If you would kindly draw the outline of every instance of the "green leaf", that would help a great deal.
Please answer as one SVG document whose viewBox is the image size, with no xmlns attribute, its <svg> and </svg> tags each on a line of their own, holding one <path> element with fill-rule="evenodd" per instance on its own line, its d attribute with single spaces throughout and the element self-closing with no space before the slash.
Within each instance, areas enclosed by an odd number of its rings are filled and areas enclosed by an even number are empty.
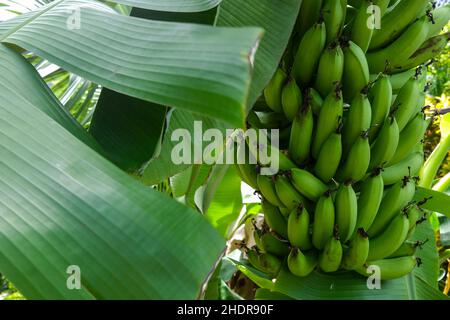
<svg viewBox="0 0 450 320">
<path fill-rule="evenodd" d="M 100 147 L 96 142 L 71 116 L 64 108 L 45 83 L 34 68 L 19 54 L 1 44 L 0 45 L 0 91 L 7 96 L 16 96 L 17 99 L 27 102 L 47 115 L 76 137 L 99 152 L 102 152 Z"/>
<path fill-rule="evenodd" d="M 292 300 L 294 299 L 290 297 L 282 294 L 278 292 L 271 291 L 267 289 L 261 288 L 260 288 L 256 290 L 255 299 L 258 300 Z"/>
<path fill-rule="evenodd" d="M 205 217 L 219 232 L 223 236 L 227 238 L 232 224 L 238 217 L 242 209 L 241 180 L 239 176 L 237 175 L 235 166 L 225 165 L 216 165 L 213 169 L 211 176 L 205 188 L 203 200 L 203 210 Z"/>
<path fill-rule="evenodd" d="M 0 169 L 2 173 L 0 181 L 0 272 L 10 279 L 28 299 L 193 299 L 198 295 L 201 285 L 223 248 L 225 242 L 201 215 L 162 194 L 143 186 L 75 138 L 57 123 L 28 101 L 7 91 L 2 87 L 0 91 Z M 66 283 L 68 275 L 66 271 L 69 265 L 78 265 L 81 270 L 81 290 L 68 290 Z"/>
<path fill-rule="evenodd" d="M 223 0 L 221 4 L 217 21 L 217 26 L 230 26 L 234 27 L 251 26 L 258 26 L 264 29 L 265 33 L 255 57 L 253 77 L 248 102 L 248 110 L 252 107 L 273 75 L 281 59 L 289 40 L 292 31 L 295 24 L 300 7 L 302 1 L 294 0 L 248 0 L 244 1 L 240 0 Z"/>
<path fill-rule="evenodd" d="M 422 260 L 422 265 L 414 270 L 414 275 L 416 279 L 419 278 L 433 288 L 438 289 L 439 263 L 439 258 L 438 251 L 436 245 L 434 232 L 429 221 L 425 221 L 417 226 L 416 230 L 412 239 L 412 240 L 416 241 L 425 242 L 423 246 L 418 248 L 416 252 L 416 256 Z"/>
<path fill-rule="evenodd" d="M 148 185 L 152 185 L 163 181 L 188 168 L 196 161 L 198 163 L 203 159 L 194 159 L 194 146 L 201 147 L 201 142 L 198 141 L 202 139 L 202 132 L 197 131 L 198 137 L 196 136 L 195 123 L 200 124 L 203 132 L 210 128 L 219 129 L 223 134 L 228 126 L 223 123 L 211 118 L 176 109 L 172 112 L 168 129 L 165 135 L 159 155 L 150 161 L 144 169 L 140 178 L 142 182 Z M 190 142 L 192 159 L 190 163 L 186 164 L 179 164 L 173 162 L 172 155 L 173 148 L 181 142 L 179 141 L 172 141 L 172 136 L 175 131 L 180 129 L 185 130 L 191 138 Z"/>
<path fill-rule="evenodd" d="M 103 89 L 94 114 L 89 131 L 100 144 L 107 153 L 110 160 L 125 171 L 133 172 L 141 168 L 143 164 L 152 158 L 160 144 L 162 139 L 162 132 L 164 127 L 167 108 L 153 103 L 121 94 L 108 89 Z"/>
<path fill-rule="evenodd" d="M 250 61 L 262 32 L 257 28 L 217 28 L 195 24 L 185 24 L 146 20 L 113 13 L 110 8 L 95 1 L 79 0 L 60 0 L 51 3 L 18 25 L 2 34 L 0 38 L 4 42 L 13 44 L 31 51 L 69 71 L 117 92 L 155 103 L 181 108 L 217 118 L 239 127 L 244 125 L 246 99 L 250 82 Z M 79 9 L 80 19 L 80 29 L 72 30 L 67 26 L 75 13 L 75 9 Z"/>
<path fill-rule="evenodd" d="M 424 200 L 426 197 L 430 199 L 422 206 L 423 208 L 431 211 L 440 213 L 450 217 L 450 196 L 442 192 L 435 191 L 427 188 L 418 187 L 415 195 L 414 200 L 419 201 Z"/>
<path fill-rule="evenodd" d="M 179 12 L 196 12 L 205 11 L 215 7 L 222 1 L 220 0 L 111 0 L 114 2 L 141 8 L 158 11 Z"/>
</svg>

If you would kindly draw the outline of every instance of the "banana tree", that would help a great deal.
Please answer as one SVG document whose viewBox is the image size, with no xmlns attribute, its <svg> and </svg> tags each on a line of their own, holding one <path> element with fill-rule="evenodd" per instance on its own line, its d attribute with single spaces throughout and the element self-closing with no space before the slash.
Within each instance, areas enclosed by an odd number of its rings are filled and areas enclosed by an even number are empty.
<svg viewBox="0 0 450 320">
<path fill-rule="evenodd" d="M 239 298 L 224 284 L 236 267 L 260 287 L 257 298 L 336 299 L 426 299 L 443 298 L 437 290 L 438 257 L 434 241 L 427 242 L 419 254 L 428 263 L 410 276 L 386 283 L 382 290 L 368 290 L 364 279 L 348 273 L 330 276 L 316 273 L 305 279 L 297 278 L 283 270 L 274 281 L 251 267 L 234 252 L 225 255 L 226 243 L 249 218 L 260 212 L 258 204 L 247 204 L 243 210 L 240 179 L 233 167 L 216 164 L 177 165 L 170 160 L 175 143 L 170 138 L 178 128 L 194 133 L 196 121 L 202 121 L 203 129 L 216 128 L 222 130 L 245 127 L 248 113 L 255 105 L 279 64 L 291 36 L 300 7 L 299 0 L 116 0 L 112 1 L 78 0 L 37 1 L 18 11 L 22 14 L 0 23 L 0 151 L 0 270 L 28 299 L 162 299 Z M 418 190 L 417 199 L 432 195 L 433 199 L 427 203 L 427 209 L 449 215 L 450 197 L 424 189 Z M 416 236 L 421 239 L 435 237 L 429 224 L 423 224 Z M 78 271 L 80 287 L 73 288 L 68 284 L 74 271 Z M 8 0 L 4 4 L 15 5 L 20 2 Z"/>
</svg>

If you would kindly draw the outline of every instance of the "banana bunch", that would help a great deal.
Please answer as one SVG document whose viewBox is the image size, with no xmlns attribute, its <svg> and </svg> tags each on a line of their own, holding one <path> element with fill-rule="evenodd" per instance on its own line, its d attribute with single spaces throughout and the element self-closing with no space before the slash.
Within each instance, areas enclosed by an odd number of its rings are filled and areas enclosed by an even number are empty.
<svg viewBox="0 0 450 320">
<path fill-rule="evenodd" d="M 259 129 L 281 129 L 279 149 L 272 148 L 279 156 L 279 171 L 270 176 L 261 174 L 261 168 L 268 167 L 267 163 L 237 164 L 237 170 L 243 181 L 256 190 L 261 197 L 264 221 L 262 226 L 254 226 L 255 247 L 245 249 L 249 262 L 257 269 L 273 276 L 285 265 L 295 276 L 304 277 L 316 270 L 327 273 L 346 270 L 368 276 L 368 266 L 375 265 L 381 269 L 381 278 L 386 280 L 405 276 L 421 263 L 414 255 L 420 244 L 411 242 L 416 226 L 427 218 L 421 202 L 414 202 L 418 173 L 424 162 L 422 139 L 431 120 L 425 115 L 426 64 L 447 45 L 450 35 L 440 33 L 450 18 L 450 3 L 437 9 L 427 0 L 303 0 L 297 22 L 285 55 L 264 93 L 248 117 L 249 128 Z M 264 146 L 249 147 L 250 154 L 244 154 L 246 159 Z"/>
</svg>

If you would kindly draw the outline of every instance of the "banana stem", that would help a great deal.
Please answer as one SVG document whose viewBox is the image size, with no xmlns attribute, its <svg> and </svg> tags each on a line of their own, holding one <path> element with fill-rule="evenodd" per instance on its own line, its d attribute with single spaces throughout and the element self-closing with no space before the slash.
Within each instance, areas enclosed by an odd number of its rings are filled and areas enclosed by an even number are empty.
<svg viewBox="0 0 450 320">
<path fill-rule="evenodd" d="M 421 175 L 421 179 L 419 185 L 425 188 L 431 188 L 435 177 L 441 165 L 447 154 L 450 149 L 450 135 L 442 140 L 427 160 L 422 170 Z"/>
<path fill-rule="evenodd" d="M 433 190 L 440 192 L 445 192 L 449 187 L 450 189 L 450 172 L 449 172 L 442 178 L 441 178 L 439 182 L 434 185 Z"/>
</svg>

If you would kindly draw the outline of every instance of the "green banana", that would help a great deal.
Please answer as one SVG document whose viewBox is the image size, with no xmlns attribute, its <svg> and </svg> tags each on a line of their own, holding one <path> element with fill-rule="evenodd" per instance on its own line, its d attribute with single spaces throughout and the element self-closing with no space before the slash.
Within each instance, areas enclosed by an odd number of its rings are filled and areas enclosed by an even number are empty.
<svg viewBox="0 0 450 320">
<path fill-rule="evenodd" d="M 338 270 L 341 264 L 343 255 L 343 250 L 341 242 L 339 239 L 338 231 L 337 233 L 338 228 L 336 226 L 334 236 L 329 239 L 319 257 L 319 266 L 323 271 L 328 273 L 330 272 L 334 272 Z"/>
<path fill-rule="evenodd" d="M 343 88 L 344 96 L 348 102 L 352 102 L 356 95 L 360 93 L 362 89 L 368 85 L 370 77 L 369 68 L 366 56 L 362 50 L 358 45 L 351 41 L 344 43 L 340 43 L 343 48 L 344 56 Z"/>
<path fill-rule="evenodd" d="M 369 67 L 371 73 L 376 73 L 383 72 L 386 68 L 387 64 L 390 70 L 394 70 L 418 50 L 426 39 L 431 22 L 428 16 L 425 16 L 412 24 L 398 39 L 387 47 L 374 52 L 369 52 L 367 55 L 367 59 Z"/>
<path fill-rule="evenodd" d="M 339 86 L 337 86 L 334 92 L 330 93 L 326 98 L 321 108 L 317 121 L 315 133 L 313 142 L 311 150 L 312 156 L 316 159 L 318 158 L 320 150 L 325 142 L 331 134 L 337 130 L 340 124 L 340 120 L 342 119 L 343 115 L 343 99 L 342 92 Z"/>
<path fill-rule="evenodd" d="M 423 151 L 415 151 L 407 157 L 401 161 L 395 164 L 385 168 L 384 169 L 381 175 L 382 175 L 384 183 L 386 186 L 394 184 L 401 180 L 405 176 L 409 175 L 407 174 L 417 175 L 424 162 L 424 156 Z"/>
<path fill-rule="evenodd" d="M 356 235 L 352 239 L 348 248 L 344 255 L 342 263 L 342 267 L 347 270 L 353 270 L 362 266 L 366 262 L 370 249 L 369 239 L 367 234 L 363 228 L 358 229 Z"/>
<path fill-rule="evenodd" d="M 281 201 L 286 208 L 291 210 L 297 206 L 301 203 L 305 204 L 305 198 L 299 194 L 286 177 L 282 176 L 276 176 L 275 181 L 275 188 L 278 196 Z"/>
<path fill-rule="evenodd" d="M 312 273 L 316 267 L 318 263 L 318 256 L 314 253 L 304 253 L 297 248 L 293 248 L 288 256 L 287 261 L 288 268 L 293 275 L 300 277 L 305 277 Z"/>
<path fill-rule="evenodd" d="M 400 148 L 399 143 L 400 134 L 398 126 L 397 121 L 394 116 L 389 116 L 386 120 L 377 138 L 371 148 L 371 157 L 370 161 L 369 170 L 373 170 L 377 167 L 384 167 L 394 156 L 398 147 Z"/>
<path fill-rule="evenodd" d="M 369 137 L 370 141 L 374 141 L 378 135 L 379 131 L 380 131 L 382 126 L 389 114 L 389 111 L 392 104 L 393 92 L 391 83 L 389 75 L 384 74 L 380 74 L 370 91 L 369 96 L 369 100 L 372 108 L 371 127 Z"/>
<path fill-rule="evenodd" d="M 313 201 L 317 201 L 317 199 L 321 197 L 328 189 L 328 188 L 323 182 L 308 171 L 301 169 L 296 168 L 290 171 L 290 175 L 293 186 L 304 196 L 308 199 Z"/>
<path fill-rule="evenodd" d="M 399 92 L 399 93 L 393 104 L 394 108 L 398 108 L 396 112 L 396 117 L 398 125 L 400 132 L 402 131 L 411 119 L 419 110 L 417 110 L 417 101 L 419 100 L 421 91 L 417 77 L 414 77 L 409 80 L 406 83 Z"/>
<path fill-rule="evenodd" d="M 310 98 L 310 102 L 314 115 L 318 115 L 319 114 L 321 109 L 324 102 L 320 94 L 313 88 L 308 88 L 307 94 Z"/>
<path fill-rule="evenodd" d="M 254 189 L 258 190 L 257 178 L 258 174 L 256 164 L 251 163 L 256 162 L 256 158 L 255 161 L 251 161 L 250 155 L 247 148 L 245 143 L 240 143 L 237 148 L 237 160 L 238 160 L 236 165 L 240 176 L 242 177 L 244 182 Z"/>
<path fill-rule="evenodd" d="M 335 205 L 336 223 L 339 228 L 341 239 L 343 243 L 347 242 L 353 234 L 356 226 L 358 209 L 357 206 L 357 197 L 355 192 L 351 184 L 343 183 L 339 188 L 336 194 L 335 199 Z"/>
<path fill-rule="evenodd" d="M 400 278 L 412 272 L 416 266 L 420 263 L 420 259 L 419 259 L 414 256 L 407 256 L 405 257 L 394 258 L 388 259 L 384 259 L 373 261 L 368 261 L 365 266 L 363 266 L 355 270 L 359 273 L 364 276 L 368 276 L 372 275 L 368 272 L 368 266 L 375 266 L 379 268 L 380 272 L 380 280 L 390 280 Z"/>
<path fill-rule="evenodd" d="M 287 84 L 283 87 L 282 92 L 282 108 L 287 119 L 291 121 L 294 119 L 300 107 L 303 103 L 303 99 L 302 94 L 300 89 L 293 78 L 289 78 Z"/>
<path fill-rule="evenodd" d="M 312 138 L 313 133 L 314 119 L 312 110 L 308 100 L 306 100 L 300 111 L 294 119 L 292 124 L 291 133 L 289 144 L 289 154 L 292 159 L 299 165 L 303 164 L 309 157 L 311 148 Z"/>
<path fill-rule="evenodd" d="M 328 240 L 333 236 L 333 232 L 335 223 L 335 210 L 333 200 L 331 196 L 331 192 L 327 192 L 318 200 L 315 211 L 314 218 L 312 240 L 314 247 L 320 250 L 324 248 Z"/>
<path fill-rule="evenodd" d="M 433 37 L 424 42 L 409 58 L 403 61 L 398 63 L 395 67 L 395 72 L 404 72 L 404 71 L 415 67 L 425 63 L 434 58 L 443 51 L 446 47 L 450 39 L 450 32 Z"/>
<path fill-rule="evenodd" d="M 427 36 L 428 39 L 437 36 L 448 23 L 450 19 L 450 3 L 447 4 L 438 8 L 433 11 L 432 12 L 434 23 L 430 26 L 428 35 Z"/>
<path fill-rule="evenodd" d="M 278 197 L 275 187 L 274 178 L 269 176 L 262 175 L 258 175 L 257 178 L 258 189 L 264 198 L 273 205 L 278 207 L 282 207 L 284 206 L 280 199 Z"/>
<path fill-rule="evenodd" d="M 392 87 L 392 93 L 398 94 L 398 93 L 401 89 L 406 83 L 409 80 L 416 75 L 416 70 L 414 69 L 410 69 L 400 73 L 393 74 L 390 76 L 390 80 Z"/>
<path fill-rule="evenodd" d="M 388 165 L 393 165 L 405 159 L 409 155 L 416 145 L 420 143 L 424 136 L 426 130 L 429 125 L 429 122 L 423 112 L 419 112 L 416 117 L 411 120 L 401 133 L 398 147 Z"/>
<path fill-rule="evenodd" d="M 327 44 L 329 44 L 333 41 L 337 40 L 341 33 L 345 20 L 345 14 L 346 8 L 343 8 L 342 5 L 341 0 L 324 0 L 322 11 L 323 18 L 326 26 L 326 34 Z"/>
<path fill-rule="evenodd" d="M 266 253 L 272 254 L 278 257 L 284 258 L 284 257 L 288 255 L 290 251 L 288 242 L 284 240 L 279 238 L 276 234 L 268 232 L 267 233 L 263 233 L 260 235 L 260 239 L 261 249 Z"/>
<path fill-rule="evenodd" d="M 405 241 L 395 252 L 388 257 L 389 259 L 391 258 L 395 258 L 407 256 L 412 256 L 416 254 L 417 248 L 421 247 L 422 245 L 423 244 L 419 241 Z"/>
<path fill-rule="evenodd" d="M 430 0 L 416 0 L 414 1 L 401 1 L 390 11 L 384 15 L 381 21 L 381 29 L 376 29 L 373 34 L 369 48 L 371 51 L 384 47 L 399 37 L 404 31 L 418 16 L 427 5 Z"/>
<path fill-rule="evenodd" d="M 371 125 L 372 111 L 370 103 L 366 94 L 365 93 L 361 93 L 356 95 L 356 96 L 351 103 L 347 116 L 344 121 L 343 134 L 343 148 L 344 154 L 348 153 L 350 149 L 361 134 L 361 132 L 369 130 Z"/>
<path fill-rule="evenodd" d="M 288 221 L 288 239 L 292 246 L 300 248 L 302 250 L 308 250 L 312 248 L 311 237 L 310 239 L 309 230 L 310 218 L 309 214 L 305 208 L 301 203 L 299 206 L 290 213 Z"/>
<path fill-rule="evenodd" d="M 383 179 L 381 175 L 381 170 L 375 170 L 363 183 L 358 200 L 358 212 L 357 216 L 356 229 L 362 228 L 365 230 L 369 230 L 376 216 L 380 206 L 383 197 L 383 193 L 384 189 Z"/>
<path fill-rule="evenodd" d="M 342 156 L 342 137 L 339 128 L 336 132 L 331 134 L 324 143 L 320 151 L 315 164 L 314 169 L 314 174 L 324 182 L 327 183 L 332 180 L 336 173 L 340 163 Z"/>
<path fill-rule="evenodd" d="M 282 89 L 286 80 L 287 76 L 285 72 L 280 68 L 278 68 L 275 73 L 273 77 L 265 88 L 264 93 L 265 99 L 267 104 L 274 112 L 281 113 L 283 112 L 282 105 L 281 94 L 282 96 Z"/>
<path fill-rule="evenodd" d="M 376 217 L 368 231 L 369 235 L 372 237 L 374 237 L 381 233 L 402 208 L 406 206 L 413 198 L 415 193 L 415 180 L 409 177 L 404 177 L 402 180 L 398 182 L 389 189 L 386 192 L 381 203 L 379 210 Z"/>
<path fill-rule="evenodd" d="M 380 9 L 381 17 L 383 17 L 387 11 L 388 8 L 391 1 L 389 0 L 373 0 L 373 5 L 375 5 L 379 7 Z"/>
<path fill-rule="evenodd" d="M 248 260 L 252 266 L 261 271 L 265 273 L 273 276 L 277 274 L 281 268 L 282 262 L 279 258 L 271 254 L 267 253 L 261 253 L 254 249 L 249 249 L 247 252 Z"/>
<path fill-rule="evenodd" d="M 409 239 L 413 236 L 415 232 L 416 226 L 422 222 L 424 221 L 422 220 L 427 218 L 426 214 L 416 203 L 405 210 L 406 213 L 409 221 L 409 228 L 408 232 L 407 239 Z"/>
<path fill-rule="evenodd" d="M 335 41 L 330 44 L 324 51 L 321 56 L 319 63 L 315 84 L 315 87 L 321 95 L 326 96 L 333 90 L 337 82 L 341 82 L 343 73 L 344 65 L 344 55 L 341 47 L 340 46 L 339 42 Z"/>
<path fill-rule="evenodd" d="M 324 22 L 321 23 L 317 23 L 308 30 L 301 41 L 296 54 L 292 70 L 292 73 L 297 82 L 302 85 L 306 85 L 310 83 L 316 70 L 322 52 L 326 43 L 326 28 Z"/>
<path fill-rule="evenodd" d="M 367 132 L 363 132 L 357 139 L 353 145 L 350 150 L 347 158 L 344 162 L 342 166 L 341 170 L 339 170 L 336 177 L 338 181 L 351 181 L 355 183 L 361 180 L 365 175 L 369 166 L 370 158 L 370 151 L 371 153 Z"/>
<path fill-rule="evenodd" d="M 369 253 L 368 260 L 377 260 L 385 258 L 389 256 L 399 249 L 406 239 L 408 234 L 409 228 L 409 221 L 407 215 L 402 213 L 396 216 L 389 224 L 383 232 L 374 238 L 371 238 L 370 243 Z"/>
<path fill-rule="evenodd" d="M 371 0 L 363 0 L 354 19 L 351 31 L 351 40 L 361 48 L 364 53 L 366 53 L 369 47 L 373 33 L 374 28 L 370 28 L 368 24 L 369 20 L 373 13 L 369 11 L 368 8 L 374 4 Z"/>
<path fill-rule="evenodd" d="M 264 199 L 262 201 L 262 208 L 264 215 L 265 221 L 271 230 L 282 236 L 283 238 L 287 239 L 287 221 L 280 212 L 277 207 L 274 206 Z"/>
<path fill-rule="evenodd" d="M 302 2 L 298 18 L 297 28 L 299 36 L 302 37 L 319 19 L 321 12 L 322 4 L 323 0 L 304 0 Z"/>
</svg>

